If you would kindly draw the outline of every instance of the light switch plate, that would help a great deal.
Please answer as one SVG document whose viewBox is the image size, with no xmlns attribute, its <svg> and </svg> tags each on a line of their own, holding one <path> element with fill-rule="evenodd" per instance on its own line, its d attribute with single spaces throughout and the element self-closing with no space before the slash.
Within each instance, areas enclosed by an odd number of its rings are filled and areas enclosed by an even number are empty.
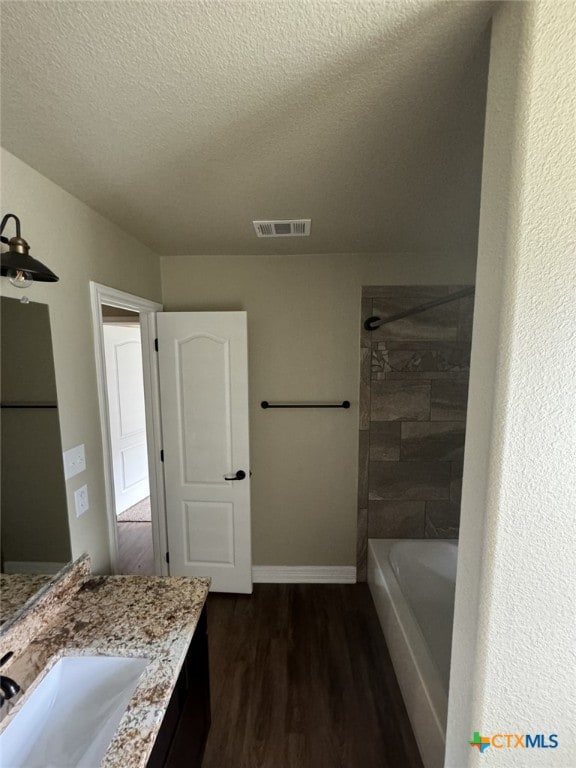
<svg viewBox="0 0 576 768">
<path fill-rule="evenodd" d="M 88 490 L 86 485 L 85 485 L 75 491 L 74 495 L 76 512 L 76 516 L 79 517 L 89 509 Z"/>
<path fill-rule="evenodd" d="M 68 450 L 63 453 L 65 479 L 68 479 L 78 474 L 86 469 L 85 450 L 84 445 L 82 444 Z"/>
</svg>

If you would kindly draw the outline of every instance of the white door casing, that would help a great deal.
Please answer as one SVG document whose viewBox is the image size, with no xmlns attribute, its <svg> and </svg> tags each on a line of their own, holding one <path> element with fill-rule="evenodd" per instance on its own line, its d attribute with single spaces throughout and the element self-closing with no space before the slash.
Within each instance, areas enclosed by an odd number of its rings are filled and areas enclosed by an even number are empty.
<svg viewBox="0 0 576 768">
<path fill-rule="evenodd" d="M 154 556 L 156 574 L 170 575 L 164 557 L 167 547 L 164 506 L 165 502 L 163 468 L 159 460 L 161 445 L 161 430 L 159 400 L 159 387 L 157 357 L 154 346 L 156 335 L 156 313 L 163 311 L 162 304 L 90 280 L 90 296 L 97 386 L 103 454 L 103 466 L 110 555 L 112 573 L 118 573 L 118 546 L 113 481 L 113 473 L 110 444 L 109 410 L 106 381 L 106 372 L 102 317 L 102 309 L 104 305 L 138 313 L 140 322 L 146 410 L 147 436 L 149 459 L 148 463 Z"/>
<path fill-rule="evenodd" d="M 106 377 L 109 407 L 110 435 L 114 483 L 115 509 L 117 515 L 136 503 L 149 496 L 148 463 L 146 432 L 146 420 L 144 396 L 140 327 L 116 324 L 103 324 L 103 330 L 106 365 Z"/>
<path fill-rule="evenodd" d="M 211 576 L 213 591 L 250 593 L 252 588 L 247 353 L 247 320 L 245 312 L 175 312 L 157 314 L 159 350 L 160 396 L 162 422 L 167 529 L 171 575 Z M 235 477 L 238 471 L 243 479 L 224 479 Z"/>
</svg>

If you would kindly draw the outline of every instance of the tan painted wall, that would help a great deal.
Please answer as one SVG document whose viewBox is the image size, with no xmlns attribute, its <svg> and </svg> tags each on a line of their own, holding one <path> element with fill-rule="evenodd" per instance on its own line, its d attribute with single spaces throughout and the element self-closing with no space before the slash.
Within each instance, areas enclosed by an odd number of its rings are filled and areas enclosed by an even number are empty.
<svg viewBox="0 0 576 768">
<path fill-rule="evenodd" d="M 536 765 L 563 768 L 573 764 L 576 745 L 576 702 L 574 698 L 576 543 L 575 421 L 576 315 L 576 147 L 575 136 L 576 92 L 576 4 L 542 0 L 536 3 L 500 3 L 494 18 L 489 82 L 475 314 L 473 337 L 447 736 L 445 768 L 474 768 L 492 756 L 481 756 L 466 743 L 476 730 L 486 737 L 497 733 L 540 734 L 558 734 L 558 746 L 530 756 L 523 749 L 500 749 L 493 763 L 508 768 Z"/>
<path fill-rule="evenodd" d="M 105 572 L 109 567 L 109 557 L 103 467 L 89 293 L 89 280 L 95 281 L 154 300 L 160 298 L 160 273 L 158 257 L 146 247 L 9 153 L 2 149 L 2 210 L 14 213 L 21 218 L 22 234 L 31 246 L 31 254 L 47 264 L 61 278 L 58 284 L 37 284 L 24 292 L 11 286 L 5 278 L 0 281 L 3 294 L 18 298 L 25 292 L 31 299 L 49 304 L 63 451 L 84 442 L 86 451 L 87 470 L 66 482 L 72 552 L 73 558 L 86 551 L 91 555 L 95 572 Z M 73 492 L 87 483 L 91 509 L 80 518 L 75 517 Z"/>
<path fill-rule="evenodd" d="M 163 299 L 166 310 L 244 310 L 248 312 L 252 489 L 253 557 L 255 565 L 355 565 L 358 419 L 360 301 L 362 284 L 473 283 L 475 266 L 470 258 L 367 255 L 313 255 L 274 257 L 163 257 L 162 262 Z M 272 401 L 352 401 L 351 410 L 262 410 L 259 403 L 265 399 Z"/>
</svg>

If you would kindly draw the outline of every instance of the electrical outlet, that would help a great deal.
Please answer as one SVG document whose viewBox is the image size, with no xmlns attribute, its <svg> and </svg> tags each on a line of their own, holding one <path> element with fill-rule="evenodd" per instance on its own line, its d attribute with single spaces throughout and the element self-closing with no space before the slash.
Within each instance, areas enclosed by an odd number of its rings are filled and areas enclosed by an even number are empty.
<svg viewBox="0 0 576 768">
<path fill-rule="evenodd" d="M 86 469 L 85 450 L 84 445 L 82 444 L 63 452 L 64 466 L 64 472 L 66 480 L 78 474 Z"/>
<path fill-rule="evenodd" d="M 86 484 L 80 488 L 74 493 L 76 516 L 79 517 L 89 509 L 88 490 Z"/>
</svg>

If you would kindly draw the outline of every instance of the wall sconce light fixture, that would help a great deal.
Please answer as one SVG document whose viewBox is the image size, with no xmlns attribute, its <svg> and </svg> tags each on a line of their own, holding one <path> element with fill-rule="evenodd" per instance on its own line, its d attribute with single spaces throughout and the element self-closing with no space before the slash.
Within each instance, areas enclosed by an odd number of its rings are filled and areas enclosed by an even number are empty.
<svg viewBox="0 0 576 768">
<path fill-rule="evenodd" d="M 13 214 L 9 213 L 2 218 L 0 226 L 0 242 L 8 244 L 9 250 L 1 254 L 1 275 L 8 277 L 14 286 L 27 289 L 33 281 L 55 282 L 60 279 L 46 266 L 29 255 L 29 245 L 21 236 L 19 218 Z M 16 236 L 8 238 L 2 234 L 10 218 L 14 220 L 16 229 Z"/>
</svg>

